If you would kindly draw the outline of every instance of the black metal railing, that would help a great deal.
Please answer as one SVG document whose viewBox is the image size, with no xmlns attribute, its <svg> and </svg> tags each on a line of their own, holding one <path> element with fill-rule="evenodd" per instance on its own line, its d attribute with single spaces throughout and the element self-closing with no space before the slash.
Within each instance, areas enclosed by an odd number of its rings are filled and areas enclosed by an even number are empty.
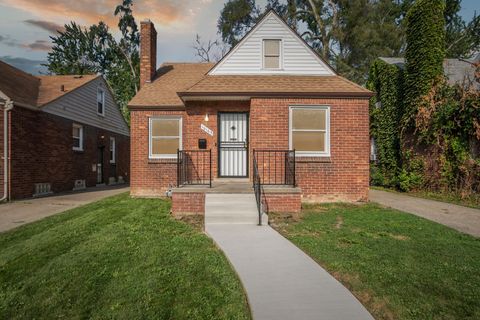
<svg viewBox="0 0 480 320">
<path fill-rule="evenodd" d="M 295 150 L 255 149 L 254 151 L 254 159 L 256 159 L 260 178 L 262 185 L 289 185 L 294 187 L 296 186 L 295 165 Z"/>
<path fill-rule="evenodd" d="M 212 159 L 211 150 L 177 150 L 177 185 L 178 187 L 186 185 L 208 185 L 211 189 L 212 185 Z"/>
<path fill-rule="evenodd" d="M 254 151 L 253 160 L 253 186 L 257 205 L 258 213 L 258 225 L 262 224 L 263 202 L 263 196 L 261 180 L 258 169 L 258 166 L 255 152 Z"/>
</svg>

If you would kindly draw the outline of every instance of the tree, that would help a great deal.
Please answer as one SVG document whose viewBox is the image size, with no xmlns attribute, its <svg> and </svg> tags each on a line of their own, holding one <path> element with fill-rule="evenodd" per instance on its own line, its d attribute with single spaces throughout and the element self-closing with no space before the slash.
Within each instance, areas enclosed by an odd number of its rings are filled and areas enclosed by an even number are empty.
<svg viewBox="0 0 480 320">
<path fill-rule="evenodd" d="M 56 36 L 52 36 L 53 47 L 47 58 L 47 66 L 49 71 L 56 74 L 102 74 L 109 84 L 125 118 L 129 119 L 127 104 L 137 92 L 139 83 L 139 47 L 140 37 L 137 25 L 132 14 L 133 0 L 123 0 L 123 2 L 115 8 L 115 15 L 119 17 L 118 26 L 121 32 L 122 36 L 118 42 L 113 37 L 107 25 L 102 22 L 93 25 L 87 28 L 82 28 L 74 22 L 65 25 L 65 31 Z"/>
<path fill-rule="evenodd" d="M 224 6 L 220 14 L 217 24 L 218 31 L 222 38 L 223 42 L 231 47 L 235 46 L 238 42 L 245 34 L 257 21 L 259 17 L 260 10 L 256 5 L 255 0 L 229 0 Z"/>
<path fill-rule="evenodd" d="M 195 56 L 198 57 L 201 62 L 217 62 L 223 57 L 226 52 L 226 47 L 218 40 L 212 41 L 211 39 L 207 42 L 202 41 L 200 35 L 196 34 L 195 40 L 193 46 L 195 50 Z"/>
</svg>

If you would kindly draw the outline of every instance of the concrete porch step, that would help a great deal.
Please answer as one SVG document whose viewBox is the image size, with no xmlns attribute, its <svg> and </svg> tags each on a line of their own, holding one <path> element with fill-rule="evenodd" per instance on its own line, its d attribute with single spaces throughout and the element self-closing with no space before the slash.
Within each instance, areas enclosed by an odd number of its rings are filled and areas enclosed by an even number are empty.
<svg viewBox="0 0 480 320">
<path fill-rule="evenodd" d="M 205 194 L 205 224 L 258 224 L 258 214 L 255 196 L 254 194 L 235 193 L 221 194 L 215 193 L 217 194 Z M 268 222 L 266 215 L 264 215 L 263 220 L 264 220 L 264 224 Z"/>
</svg>

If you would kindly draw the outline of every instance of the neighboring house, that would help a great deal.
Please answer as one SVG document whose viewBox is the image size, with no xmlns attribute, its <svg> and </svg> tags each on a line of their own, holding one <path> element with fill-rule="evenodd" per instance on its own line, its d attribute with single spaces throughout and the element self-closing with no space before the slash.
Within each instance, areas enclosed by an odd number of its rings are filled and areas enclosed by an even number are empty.
<svg viewBox="0 0 480 320">
<path fill-rule="evenodd" d="M 480 53 L 476 57 L 470 60 L 462 59 L 444 59 L 443 65 L 444 73 L 448 83 L 451 85 L 459 84 L 460 85 L 468 85 L 472 84 L 478 89 L 480 89 L 480 83 L 475 81 L 475 76 L 476 64 L 480 63 Z M 388 64 L 395 65 L 403 70 L 405 67 L 405 58 L 398 58 L 380 57 L 379 59 L 387 63 Z"/>
<path fill-rule="evenodd" d="M 129 174 L 129 154 L 130 150 L 129 129 L 119 109 L 105 80 L 100 76 L 89 75 L 79 76 L 33 76 L 0 61 L 0 145 L 2 152 L 0 168 L 0 196 L 6 194 L 9 199 L 19 199 L 59 192 L 81 189 L 102 184 L 113 184 L 127 182 Z M 8 156 L 8 162 L 3 161 L 6 152 Z"/>
<path fill-rule="evenodd" d="M 232 185 L 259 176 L 263 187 L 273 184 L 291 186 L 291 195 L 288 188 L 278 188 L 265 193 L 270 211 L 299 210 L 301 198 L 314 201 L 330 201 L 335 200 L 358 201 L 367 200 L 369 183 L 369 114 L 368 105 L 372 92 L 340 76 L 324 61 L 273 11 L 269 11 L 219 63 L 164 63 L 156 70 L 157 36 L 153 23 L 149 21 L 141 22 L 141 89 L 129 104 L 131 112 L 131 138 L 132 148 L 131 195 L 136 196 L 163 196 L 169 188 L 216 182 L 225 177 Z M 173 192 L 173 211 L 194 212 L 203 210 L 204 189 L 175 188 Z"/>
</svg>

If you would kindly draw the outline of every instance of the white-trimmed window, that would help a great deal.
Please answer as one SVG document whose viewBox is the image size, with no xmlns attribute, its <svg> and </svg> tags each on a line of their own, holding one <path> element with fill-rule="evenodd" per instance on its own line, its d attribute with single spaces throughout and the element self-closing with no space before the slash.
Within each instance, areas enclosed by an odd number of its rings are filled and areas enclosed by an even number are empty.
<svg viewBox="0 0 480 320">
<path fill-rule="evenodd" d="M 73 124 L 72 127 L 73 151 L 74 150 L 79 151 L 83 151 L 84 131 L 83 126 L 77 124 Z"/>
<path fill-rule="evenodd" d="M 102 88 L 98 88 L 97 91 L 97 113 L 100 115 L 104 116 L 105 114 L 105 90 Z"/>
<path fill-rule="evenodd" d="M 159 117 L 154 117 L 149 119 L 149 157 L 154 159 L 163 158 L 177 158 L 177 150 L 182 149 L 182 118 L 179 116 L 161 116 Z"/>
<path fill-rule="evenodd" d="M 281 69 L 281 40 L 277 39 L 264 39 L 263 42 L 263 69 Z"/>
<path fill-rule="evenodd" d="M 110 163 L 114 164 L 115 162 L 116 164 L 116 144 L 115 137 L 110 137 L 110 145 L 109 149 L 110 153 Z"/>
<path fill-rule="evenodd" d="M 291 106 L 290 110 L 289 141 L 290 149 L 295 149 L 298 156 L 330 156 L 330 108 L 327 106 Z"/>
</svg>

